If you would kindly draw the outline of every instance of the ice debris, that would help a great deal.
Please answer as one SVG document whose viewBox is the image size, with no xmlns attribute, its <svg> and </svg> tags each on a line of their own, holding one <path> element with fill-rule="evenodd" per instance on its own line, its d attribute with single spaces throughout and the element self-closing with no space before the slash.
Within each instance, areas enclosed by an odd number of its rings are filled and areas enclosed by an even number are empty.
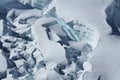
<svg viewBox="0 0 120 80">
<path fill-rule="evenodd" d="M 90 52 L 96 47 L 99 40 L 99 35 L 97 31 L 94 28 L 87 25 L 86 24 L 84 25 L 78 21 L 74 20 L 67 23 L 64 19 L 60 18 L 56 13 L 55 7 L 50 10 L 49 10 L 47 14 L 43 14 L 43 11 L 41 11 L 46 4 L 50 3 L 46 3 L 47 0 L 43 1 L 45 4 L 41 4 L 43 7 L 37 5 L 30 2 L 25 2 L 21 0 L 19 0 L 23 3 L 33 5 L 33 7 L 39 6 L 38 9 L 24 10 L 13 9 L 8 12 L 7 20 L 8 19 L 5 23 L 3 20 L 3 27 L 4 25 L 8 28 L 6 28 L 5 27 L 2 32 L 4 33 L 0 38 L 0 44 L 1 54 L 4 59 L 3 58 L 4 64 L 4 68 L 5 68 L 0 74 L 1 74 L 0 79 L 3 80 L 11 80 L 15 79 L 20 80 L 82 80 L 82 77 L 85 71 L 91 71 L 91 65 L 88 61 L 89 57 L 88 58 L 88 53 Z M 10 21 L 10 15 L 13 15 L 12 10 L 15 13 L 22 11 L 18 14 L 13 14 L 17 16 L 11 20 Z M 5 28 L 7 30 L 5 31 L 4 31 Z M 27 1 L 31 1 L 33 0 L 29 0 Z M 23 13 L 21 12 L 24 11 Z"/>
</svg>

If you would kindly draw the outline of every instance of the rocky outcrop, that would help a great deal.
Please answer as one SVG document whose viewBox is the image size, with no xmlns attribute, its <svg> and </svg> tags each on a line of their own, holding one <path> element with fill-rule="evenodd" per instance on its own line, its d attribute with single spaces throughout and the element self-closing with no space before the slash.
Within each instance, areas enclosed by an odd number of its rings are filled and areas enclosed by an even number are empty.
<svg viewBox="0 0 120 80">
<path fill-rule="evenodd" d="M 112 32 L 111 34 L 115 35 L 119 35 L 120 37 L 120 29 L 119 31 L 120 27 L 120 1 L 118 0 L 114 0 L 106 9 L 105 11 L 107 16 L 106 20 L 109 25 L 111 26 Z"/>
</svg>

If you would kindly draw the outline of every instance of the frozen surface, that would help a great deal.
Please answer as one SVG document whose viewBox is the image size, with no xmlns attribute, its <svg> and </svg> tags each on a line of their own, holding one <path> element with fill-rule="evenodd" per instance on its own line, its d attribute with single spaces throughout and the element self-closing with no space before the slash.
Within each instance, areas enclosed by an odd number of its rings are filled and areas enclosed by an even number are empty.
<svg viewBox="0 0 120 80">
<path fill-rule="evenodd" d="M 1 54 L 0 55 L 0 64 L 1 62 L 0 68 L 0 72 L 4 72 L 7 68 L 7 63 L 4 56 Z M 0 51 L 0 53 L 1 53 L 1 52 Z"/>
<path fill-rule="evenodd" d="M 113 1 L 111 0 L 94 0 L 94 2 L 86 0 L 82 0 L 78 1 L 76 0 L 76 2 L 72 0 L 71 1 L 71 3 L 69 3 L 63 4 L 64 1 L 63 0 L 59 2 L 61 2 L 60 6 L 62 5 L 63 7 L 64 8 L 58 7 L 61 13 L 60 15 L 65 18 L 67 19 L 65 20 L 70 20 L 71 18 L 75 19 L 79 19 L 91 24 L 92 25 L 93 25 L 97 28 L 98 32 L 100 32 L 101 37 L 100 42 L 96 49 L 92 52 L 91 53 L 93 56 L 94 57 L 90 60 L 92 64 L 93 68 L 92 67 L 93 71 L 90 73 L 86 73 L 85 78 L 84 80 L 97 80 L 97 79 L 100 75 L 102 76 L 102 80 L 118 80 L 120 79 L 119 74 L 120 76 L 119 63 L 119 46 L 120 48 L 119 43 L 120 43 L 119 38 L 118 36 L 113 36 L 109 35 L 107 35 L 111 33 L 111 31 L 110 26 L 106 23 L 105 18 L 106 20 L 106 16 L 104 11 L 108 5 Z M 78 3 L 80 5 L 75 5 Z M 75 6 L 70 6 L 70 5 L 74 5 Z M 63 6 L 67 6 L 66 8 Z M 73 11 L 69 10 L 72 9 Z M 68 13 L 70 14 L 65 14 Z M 80 4 L 81 2 L 81 6 Z M 84 6 L 83 4 L 84 2 Z M 72 8 L 69 8 L 70 7 Z"/>
<path fill-rule="evenodd" d="M 3 32 L 3 20 L 0 20 L 0 36 L 2 36 Z"/>
<path fill-rule="evenodd" d="M 0 78 L 3 80 L 11 80 L 16 79 L 23 80 L 21 79 L 28 80 L 95 80 L 99 79 L 104 80 L 120 80 L 119 74 L 120 76 L 119 63 L 120 59 L 119 58 L 119 45 L 120 41 L 118 36 L 114 36 L 108 35 L 111 31 L 110 26 L 106 22 L 105 8 L 113 1 L 111 0 L 74 0 L 65 0 L 53 1 L 49 8 L 47 8 L 49 3 L 47 3 L 42 0 L 44 4 L 38 4 L 35 6 L 35 0 L 25 0 L 27 1 L 19 0 L 26 5 L 27 3 L 35 7 L 39 9 L 25 10 L 12 9 L 8 14 L 8 20 L 13 11 L 18 12 L 17 17 L 13 20 L 11 24 L 4 23 L 8 28 L 4 33 L 0 40 L 1 44 L 1 50 L 3 50 L 1 53 L 0 58 L 3 64 L 0 68 Z M 4 69 L 1 68 L 4 66 Z M 54 8 L 52 6 L 56 6 Z M 81 34 L 85 33 L 85 35 Z M 36 7 L 39 6 L 41 7 Z M 2 22 L 0 25 L 1 26 Z M 100 36 L 100 41 L 99 39 Z"/>
</svg>

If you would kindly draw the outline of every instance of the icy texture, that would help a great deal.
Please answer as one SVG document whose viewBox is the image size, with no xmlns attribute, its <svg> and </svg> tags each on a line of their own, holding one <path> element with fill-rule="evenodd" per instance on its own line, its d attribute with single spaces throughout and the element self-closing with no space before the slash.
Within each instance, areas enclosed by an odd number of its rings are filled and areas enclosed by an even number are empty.
<svg viewBox="0 0 120 80">
<path fill-rule="evenodd" d="M 52 0 L 17 0 L 20 2 L 26 5 L 27 4 L 31 5 L 31 6 L 39 9 L 42 10 L 45 8 L 47 8 L 49 4 L 50 4 Z"/>
<path fill-rule="evenodd" d="M 3 20 L 0 20 L 0 36 L 2 36 L 3 32 Z"/>
<path fill-rule="evenodd" d="M 0 68 L 0 72 L 4 72 L 7 68 L 7 63 L 5 58 L 2 54 L 2 51 L 0 49 L 0 64 L 1 62 Z"/>
<path fill-rule="evenodd" d="M 99 35 L 95 29 L 94 28 L 90 28 L 88 25 L 84 25 L 82 24 L 78 21 L 73 21 L 66 23 L 63 19 L 59 17 L 56 13 L 55 7 L 54 7 L 46 13 L 43 12 L 42 8 L 38 8 L 41 10 L 35 9 L 26 10 L 12 9 L 10 10 L 7 15 L 7 21 L 3 24 L 8 28 L 4 28 L 6 31 L 3 30 L 4 34 L 1 37 L 1 41 L 0 39 L 1 45 L 2 54 L 5 58 L 6 64 L 3 64 L 6 66 L 7 63 L 7 68 L 4 69 L 3 73 L 1 73 L 0 79 L 5 80 L 15 80 L 13 79 L 22 80 L 82 80 L 83 74 L 86 72 L 91 71 L 91 65 L 88 61 L 90 57 L 88 55 L 89 51 L 90 52 L 96 47 L 99 40 Z M 48 5 L 49 3 L 44 2 Z M 12 17 L 10 16 L 15 16 L 16 17 Z M 25 3 L 26 5 L 26 2 L 22 2 Z M 42 6 L 45 7 L 47 6 Z"/>
<path fill-rule="evenodd" d="M 72 21 L 71 24 L 73 25 L 68 25 L 71 23 L 67 24 L 66 23 L 62 18 L 58 17 L 57 13 L 56 15 L 56 11 L 55 7 L 53 8 L 49 11 L 47 15 L 50 16 L 51 16 L 56 19 L 58 23 L 62 26 L 62 28 L 68 36 L 69 38 L 75 41 L 79 41 L 87 43 L 89 46 L 90 44 L 91 49 L 94 49 L 95 48 L 97 44 L 99 39 L 99 35 L 96 29 L 87 25 L 85 25 L 78 22 L 80 21 Z"/>
</svg>

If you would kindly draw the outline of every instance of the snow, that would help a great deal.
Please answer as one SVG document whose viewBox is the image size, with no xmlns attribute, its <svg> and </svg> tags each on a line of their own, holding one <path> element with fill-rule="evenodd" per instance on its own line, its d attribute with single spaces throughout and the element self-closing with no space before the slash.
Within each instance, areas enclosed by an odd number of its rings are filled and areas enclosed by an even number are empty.
<svg viewBox="0 0 120 80">
<path fill-rule="evenodd" d="M 111 30 L 109 25 L 107 24 L 105 20 L 106 16 L 104 12 L 105 8 L 113 1 L 111 0 L 94 0 L 94 2 L 93 2 L 89 0 L 82 0 L 76 1 L 78 0 L 72 0 L 68 2 L 68 0 L 66 0 L 66 3 L 64 3 L 64 0 L 60 0 L 62 1 L 58 1 L 58 4 L 57 2 L 59 12 L 58 12 L 61 17 L 64 17 L 64 19 L 69 20 L 74 19 L 78 19 L 84 21 L 86 23 L 88 23 L 94 27 L 96 27 L 101 36 L 100 42 L 99 43 L 97 47 L 97 48 L 94 49 L 93 52 L 89 53 L 94 57 L 89 61 L 92 63 L 93 68 L 92 72 L 86 73 L 84 80 L 97 80 L 97 79 L 101 74 L 103 79 L 104 80 L 118 80 L 120 79 L 119 74 L 120 76 L 119 63 L 119 55 L 120 57 L 119 51 L 120 53 L 119 48 L 120 47 L 119 45 L 120 41 L 119 40 L 120 38 L 117 36 L 112 36 L 107 34 L 109 34 Z M 70 14 L 67 14 L 68 13 Z"/>
<path fill-rule="evenodd" d="M 60 35 L 56 35 L 59 33 L 65 37 L 69 36 L 68 37 L 74 40 L 79 41 L 79 37 L 76 35 L 79 35 L 75 33 L 75 29 L 80 29 L 79 28 L 75 26 L 74 29 L 70 26 L 62 19 L 55 14 L 55 18 L 53 13 L 50 12 L 50 14 L 53 18 L 46 16 L 47 15 L 37 18 L 35 18 L 36 21 L 30 25 L 27 22 L 25 25 L 21 22 L 24 22 L 24 19 L 27 17 L 26 23 L 30 18 L 31 20 L 31 16 L 40 16 L 39 14 L 34 13 L 27 15 L 30 10 L 27 12 L 28 11 L 22 12 L 23 11 L 18 10 L 14 10 L 16 11 L 15 13 L 19 12 L 19 11 L 23 13 L 16 14 L 16 16 L 19 16 L 12 22 L 18 29 L 22 30 L 21 28 L 24 28 L 30 27 L 31 30 L 31 34 L 32 34 L 34 39 L 33 40 L 33 46 L 29 45 L 25 45 L 28 46 L 30 46 L 30 48 L 25 48 L 28 50 L 25 50 L 26 54 L 24 55 L 27 63 L 29 67 L 34 67 L 36 64 L 36 59 L 33 53 L 34 51 L 34 44 L 40 51 L 40 53 L 42 53 L 44 59 L 47 65 L 46 66 L 47 69 L 46 70 L 45 69 L 46 73 L 44 73 L 45 78 L 49 78 L 46 76 L 51 76 L 46 74 L 52 71 L 50 70 L 55 71 L 53 69 L 58 66 L 57 65 L 61 64 L 66 66 L 68 65 L 68 61 L 66 57 L 67 56 L 70 57 L 67 55 L 71 55 L 71 57 L 69 58 L 73 58 L 74 64 L 75 62 L 75 66 L 71 64 L 70 67 L 66 67 L 68 72 L 66 72 L 64 77 L 68 78 L 71 76 L 67 76 L 73 74 L 75 75 L 75 71 L 71 71 L 74 67 L 76 70 L 76 66 L 79 66 L 80 65 L 77 65 L 77 61 L 75 61 L 74 61 L 75 59 L 80 56 L 80 59 L 79 59 L 81 63 L 81 67 L 87 59 L 88 59 L 86 55 L 82 54 L 81 54 L 82 56 L 79 55 L 74 58 L 73 56 L 75 55 L 75 54 L 74 50 L 69 51 L 73 47 L 69 48 L 69 46 L 61 46 L 62 45 L 56 42 L 59 40 L 61 40 L 59 36 Z M 51 34 L 49 34 L 47 34 L 47 30 L 48 28 L 48 33 L 49 33 L 49 29 L 48 27 L 44 25 L 48 23 L 45 22 L 52 22 L 56 20 L 56 22 L 57 20 L 59 25 L 55 27 L 61 27 L 61 32 L 58 31 L 58 33 L 55 30 L 55 29 L 50 28 L 50 30 Z M 19 43 L 19 41 L 17 41 L 19 45 L 15 51 L 15 52 L 19 52 L 19 50 L 23 50 L 22 45 L 24 45 L 24 42 Z M 89 52 L 85 50 L 89 50 L 87 45 L 85 45 L 84 45 L 85 44 L 88 44 L 83 42 L 84 43 L 79 46 L 83 45 L 85 46 L 83 46 L 83 50 L 82 48 L 81 51 L 87 52 Z M 19 66 L 20 61 L 23 66 L 24 64 L 23 62 L 18 60 L 19 61 L 14 61 L 18 68 Z M 39 72 L 37 75 L 36 72 L 36 68 L 33 68 L 34 72 L 33 70 L 34 75 L 32 76 L 31 74 L 30 77 L 31 77 L 39 75 Z M 69 52 L 71 52 L 71 54 L 69 53 L 66 55 L 67 50 L 66 52 L 67 47 Z M 89 32 L 89 25 L 88 27 L 87 25 L 88 29 L 87 28 L 86 32 Z M 9 57 L 11 57 L 15 56 L 14 51 L 13 54 Z M 40 73 L 41 75 L 43 71 L 40 70 Z M 35 11 L 37 11 L 34 9 L 30 12 Z M 77 44 L 73 46 L 75 47 L 78 46 Z M 53 9 L 49 11 L 54 11 L 54 7 Z M 23 21 L 19 22 L 22 18 L 23 20 Z M 27 32 L 29 30 L 24 31 L 24 29 L 23 32 Z M 85 29 L 81 29 L 81 32 L 84 30 Z M 75 51 L 80 53 L 80 51 L 80 50 L 77 51 Z M 19 34 L 21 34 L 21 31 L 20 30 Z M 95 29 L 90 29 L 91 31 Z M 7 15 L 12 15 L 11 14 L 11 13 Z M 8 16 L 8 20 L 9 19 L 10 17 Z M 44 78 L 43 76 L 40 78 Z M 30 34 L 30 33 L 28 33 L 26 34 Z M 58 68 L 57 68 L 58 70 L 60 69 Z M 83 38 L 82 36 L 81 39 Z M 38 12 L 40 12 L 39 10 Z M 98 35 L 97 33 L 96 35 Z M 24 34 L 23 36 L 25 36 Z M 49 35 L 49 37 L 47 36 Z M 35 45 L 34 43 L 35 41 Z M 66 49 L 64 48 L 66 47 Z M 89 53 L 85 53 L 87 54 Z M 18 56 L 17 54 L 16 56 Z M 58 72 L 60 72 L 59 70 Z M 32 17 L 33 18 L 35 17 Z M 64 35 L 65 34 L 67 35 Z M 93 39 L 94 41 L 94 38 Z M 69 42 L 69 39 L 68 40 Z M 97 41 L 98 43 L 98 40 Z M 38 62 L 38 59 L 37 60 Z M 78 62 L 79 64 L 79 61 Z M 82 79 L 82 76 L 81 77 Z"/>
<path fill-rule="evenodd" d="M 83 50 L 83 49 L 85 45 L 83 42 L 70 41 L 68 42 L 70 45 L 70 46 L 77 50 L 81 50 L 79 51 Z"/>
<path fill-rule="evenodd" d="M 81 51 L 87 46 L 84 42 L 84 41 L 90 43 L 88 44 L 92 45 L 92 50 L 93 50 L 87 57 L 84 55 L 80 56 L 80 61 L 84 63 L 83 64 L 84 71 L 82 70 L 78 71 L 77 73 L 79 77 L 78 80 L 97 80 L 99 76 L 102 76 L 102 80 L 119 80 L 120 70 L 119 71 L 120 61 L 119 56 L 120 56 L 119 52 L 120 44 L 119 46 L 120 40 L 119 36 L 112 36 L 107 34 L 109 34 L 111 30 L 109 25 L 107 24 L 105 20 L 106 16 L 104 12 L 105 8 L 113 1 L 111 0 L 91 0 L 93 1 L 87 0 L 66 0 L 66 2 L 63 0 L 58 0 L 60 1 L 55 1 L 54 4 L 56 7 L 57 12 L 58 16 L 57 17 L 52 15 L 54 18 L 43 16 L 41 17 L 42 12 L 36 9 L 36 12 L 31 13 L 31 11 L 26 12 L 21 15 L 19 14 L 17 19 L 13 21 L 17 28 L 12 30 L 17 32 L 17 33 L 21 34 L 28 31 L 28 29 L 26 29 L 26 26 L 31 26 L 32 34 L 33 36 L 34 34 L 34 41 L 26 45 L 24 41 L 20 41 L 19 38 L 17 39 L 11 36 L 3 36 L 1 40 L 3 42 L 3 46 L 9 47 L 9 50 L 11 45 L 11 44 L 4 42 L 4 40 L 8 39 L 10 40 L 17 41 L 18 47 L 14 49 L 11 52 L 10 59 L 14 56 L 18 56 L 18 54 L 16 55 L 17 51 L 22 50 L 23 45 L 27 46 L 27 50 L 24 51 L 32 56 L 30 56 L 30 57 L 26 55 L 27 61 L 27 63 L 31 65 L 33 64 L 34 66 L 34 58 L 38 59 L 36 60 L 37 64 L 35 66 L 39 64 L 39 62 L 45 60 L 46 64 L 46 66 L 38 70 L 35 68 L 33 68 L 33 75 L 29 75 L 27 76 L 33 78 L 34 76 L 35 80 L 40 79 L 47 80 L 65 80 L 63 79 L 67 77 L 65 76 L 59 75 L 54 69 L 57 65 L 62 63 L 62 64 L 66 65 L 66 67 L 63 71 L 65 72 L 65 75 L 72 74 L 72 72 L 75 72 L 76 68 L 76 64 L 74 63 L 70 64 L 72 65 L 67 65 L 67 60 L 65 55 L 65 51 L 66 52 L 64 47 L 68 47 L 67 48 L 71 47 L 76 50 Z M 65 23 L 70 21 L 73 20 L 77 20 L 81 21 L 80 23 L 84 22 L 87 27 L 93 30 L 93 34 L 92 32 L 89 32 L 93 35 L 87 34 L 90 35 L 91 41 L 87 41 L 87 39 L 83 39 L 83 42 L 75 42 L 80 40 L 79 39 L 75 33 L 75 31 L 68 25 Z M 69 36 L 72 40 L 68 41 L 68 42 L 70 46 L 64 45 L 63 47 L 62 45 L 56 42 L 61 40 L 61 36 L 64 37 Z M 0 71 L 3 71 L 2 72 L 6 70 L 6 61 L 3 56 L 4 55 L 0 55 L 0 61 L 4 62 L 2 66 L 3 67 L 4 65 L 4 69 L 1 69 L 1 65 L 0 67 Z M 28 20 L 27 25 L 19 24 L 18 20 L 25 18 L 26 18 L 26 15 Z M 19 67 L 22 65 L 25 60 L 18 60 L 13 62 L 18 65 L 16 66 Z M 49 26 L 44 26 L 42 25 L 50 22 L 54 22 L 55 20 L 59 23 Z M 74 26 L 72 27 L 78 30 L 79 30 L 79 29 L 78 26 Z M 80 30 L 84 31 L 86 29 L 83 29 L 85 27 L 81 27 Z M 50 29 L 50 32 L 47 33 L 47 29 Z M 11 76 L 9 75 L 6 80 L 8 80 Z M 34 49 L 38 50 L 34 52 Z M 64 29 L 66 32 L 63 31 L 63 27 Z M 33 16 L 34 17 L 29 17 L 29 16 Z M 99 38 L 99 34 L 100 36 L 100 41 Z M 31 55 L 33 52 L 33 56 Z M 86 58 L 89 57 L 89 59 Z M 34 8 L 33 11 L 35 10 Z M 39 14 L 36 13 L 41 13 Z M 16 53 L 13 52 L 15 51 Z"/>
<path fill-rule="evenodd" d="M 0 20 L 0 36 L 2 36 L 3 30 L 3 20 Z"/>
<path fill-rule="evenodd" d="M 36 42 L 38 42 L 39 48 L 40 46 L 41 52 L 42 52 L 44 57 L 46 58 L 44 59 L 50 62 L 54 62 L 59 63 L 65 62 L 66 64 L 67 59 L 66 61 L 65 55 L 65 51 L 63 47 L 61 46 L 59 45 L 61 44 L 55 43 L 54 42 L 49 40 L 46 32 L 44 27 L 41 26 L 42 23 L 45 23 L 41 20 L 43 19 L 39 19 L 33 26 L 32 24 L 32 32 L 35 38 Z M 62 55 L 59 55 L 60 54 Z M 51 56 L 52 55 L 54 56 Z"/>
<path fill-rule="evenodd" d="M 97 47 L 97 48 L 94 49 L 93 52 L 89 53 L 94 57 L 89 61 L 91 62 L 93 67 L 93 71 L 89 73 L 86 73 L 84 80 L 97 80 L 98 76 L 102 75 L 103 79 L 104 80 L 118 80 L 120 79 L 119 74 L 120 76 L 119 63 L 119 55 L 120 57 L 119 51 L 120 53 L 119 48 L 120 47 L 119 45 L 120 41 L 119 40 L 120 38 L 118 36 L 114 36 L 108 35 L 111 31 L 110 27 L 106 22 L 105 20 L 106 16 L 104 11 L 105 9 L 113 0 L 80 0 L 70 0 L 72 1 L 67 0 L 64 4 L 64 0 L 59 0 L 56 5 L 57 11 L 60 17 L 64 18 L 67 22 L 68 21 L 76 19 L 85 22 L 83 23 L 88 23 L 88 24 L 93 26 L 93 27 L 97 28 L 97 29 L 100 34 L 101 38 L 99 43 Z"/>
<path fill-rule="evenodd" d="M 7 70 L 7 63 L 5 58 L 2 54 L 2 51 L 0 49 L 0 65 L 1 63 L 0 68 L 0 72 L 3 72 Z"/>
</svg>

